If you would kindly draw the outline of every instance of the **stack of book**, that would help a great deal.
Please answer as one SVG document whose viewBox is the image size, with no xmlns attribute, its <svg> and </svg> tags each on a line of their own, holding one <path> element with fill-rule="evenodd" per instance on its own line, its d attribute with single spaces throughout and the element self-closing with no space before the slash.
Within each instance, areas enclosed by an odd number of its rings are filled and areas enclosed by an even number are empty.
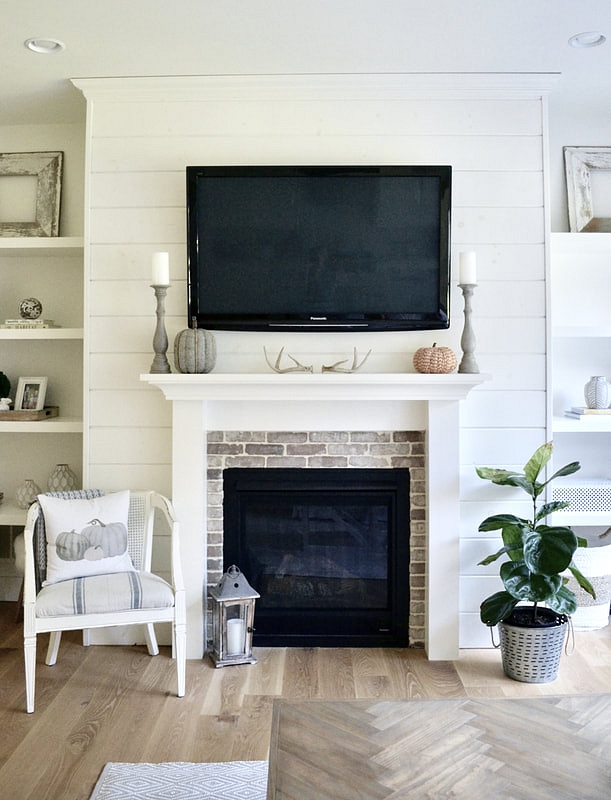
<svg viewBox="0 0 611 800">
<path fill-rule="evenodd" d="M 37 318 L 39 319 L 30 320 L 21 318 L 19 319 L 6 319 L 4 324 L 0 325 L 0 328 L 21 329 L 30 329 L 51 328 L 60 327 L 55 324 L 54 320 Z"/>
<path fill-rule="evenodd" d="M 564 415 L 573 419 L 578 419 L 591 418 L 595 416 L 611 416 L 611 407 L 602 409 L 597 409 L 585 407 L 578 407 L 574 406 L 569 409 L 565 410 Z"/>
</svg>

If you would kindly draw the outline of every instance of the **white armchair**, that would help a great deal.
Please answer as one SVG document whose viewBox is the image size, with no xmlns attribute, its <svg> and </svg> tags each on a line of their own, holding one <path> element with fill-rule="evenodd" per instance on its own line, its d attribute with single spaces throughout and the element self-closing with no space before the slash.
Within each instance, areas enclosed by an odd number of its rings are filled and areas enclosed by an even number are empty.
<svg viewBox="0 0 611 800">
<path fill-rule="evenodd" d="M 88 630 L 95 628 L 138 624 L 144 626 L 149 655 L 157 655 L 159 651 L 154 629 L 154 622 L 172 622 L 172 653 L 177 669 L 177 695 L 181 698 L 185 694 L 186 637 L 185 595 L 182 577 L 179 547 L 179 527 L 171 503 L 159 493 L 149 492 L 130 492 L 127 525 L 127 551 L 136 570 L 62 580 L 46 585 L 47 553 L 44 518 L 39 501 L 29 508 L 24 532 L 25 548 L 25 568 L 23 598 L 24 618 L 24 647 L 27 713 L 33 712 L 35 692 L 36 641 L 37 633 L 50 632 L 50 638 L 45 663 L 52 666 L 56 662 L 62 630 L 83 630 L 83 644 L 88 645 Z M 164 517 L 171 532 L 171 578 L 169 583 L 151 572 L 154 519 L 156 510 Z M 102 496 L 101 492 L 91 490 L 54 496 L 64 499 L 83 499 Z"/>
</svg>

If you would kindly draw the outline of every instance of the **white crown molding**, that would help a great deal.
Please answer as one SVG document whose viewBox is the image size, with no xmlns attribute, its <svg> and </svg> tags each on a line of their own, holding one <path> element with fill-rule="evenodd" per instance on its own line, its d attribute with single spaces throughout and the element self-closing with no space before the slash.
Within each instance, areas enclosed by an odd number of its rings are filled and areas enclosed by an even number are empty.
<svg viewBox="0 0 611 800">
<path fill-rule="evenodd" d="M 227 100 L 261 101 L 266 100 L 308 100 L 369 99 L 400 100 L 425 97 L 454 98 L 464 96 L 486 98 L 540 98 L 549 94 L 561 73 L 377 73 L 373 74 L 311 74 L 265 75 L 171 76 L 149 77 L 77 78 L 71 81 L 85 96 L 89 102 L 106 102 L 121 101 L 142 102 L 160 100 L 165 102 Z"/>
</svg>

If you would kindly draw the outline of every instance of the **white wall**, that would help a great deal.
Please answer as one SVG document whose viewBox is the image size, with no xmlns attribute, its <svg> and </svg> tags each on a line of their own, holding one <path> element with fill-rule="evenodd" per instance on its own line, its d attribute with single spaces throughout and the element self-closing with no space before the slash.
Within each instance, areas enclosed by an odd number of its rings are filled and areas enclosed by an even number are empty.
<svg viewBox="0 0 611 800">
<path fill-rule="evenodd" d="M 219 103 L 216 132 L 233 138 L 214 144 L 215 126 L 210 113 L 197 114 L 191 102 L 176 103 L 167 91 L 161 117 L 157 92 L 146 105 L 117 104 L 95 97 L 97 123 L 90 128 L 96 140 L 96 170 L 90 177 L 92 219 L 106 230 L 89 255 L 96 288 L 90 301 L 95 337 L 90 356 L 92 392 L 89 401 L 95 431 L 85 466 L 101 485 L 154 487 L 169 492 L 169 411 L 161 397 L 144 391 L 136 376 L 150 367 L 154 304 L 149 284 L 150 254 L 156 249 L 171 250 L 174 285 L 170 291 L 170 337 L 185 324 L 184 165 L 227 155 L 236 160 L 284 160 L 287 152 L 304 161 L 319 154 L 329 161 L 343 158 L 341 134 L 355 140 L 363 133 L 362 149 L 347 149 L 345 158 L 380 160 L 386 152 L 408 162 L 417 151 L 412 145 L 428 131 L 420 109 L 412 103 L 384 100 L 384 114 L 372 131 L 373 106 L 354 103 L 348 119 L 313 102 L 300 103 L 292 125 L 253 95 L 247 101 Z M 520 147 L 538 128 L 538 99 L 522 101 L 520 93 L 512 102 L 501 101 L 502 114 L 491 113 L 488 127 L 481 126 L 482 99 L 463 107 L 463 123 L 452 114 L 447 126 L 445 102 L 426 103 L 436 119 L 432 129 L 438 136 L 430 159 L 436 160 L 440 136 L 460 137 L 464 146 L 455 167 L 454 253 L 471 246 L 478 250 L 480 283 L 474 300 L 480 369 L 493 373 L 494 381 L 470 397 L 463 407 L 462 489 L 463 587 L 464 629 L 482 633 L 474 611 L 483 590 L 485 569 L 473 566 L 481 555 L 481 538 L 471 534 L 499 492 L 474 478 L 473 464 L 521 465 L 531 445 L 542 442 L 545 415 L 543 322 L 543 261 L 538 243 L 507 241 L 507 229 L 521 226 L 518 211 L 538 220 L 543 186 L 539 165 L 523 162 Z M 549 166 L 551 230 L 568 230 L 562 146 L 608 144 L 608 116 L 606 104 L 567 96 L 561 85 L 553 85 L 549 98 Z M 65 125 L 0 126 L 0 153 L 62 149 L 65 154 L 61 217 L 61 235 L 82 234 L 85 124 Z M 411 369 L 411 354 L 424 335 L 373 336 L 376 369 Z M 219 369 L 232 370 L 245 362 L 258 368 L 261 339 L 225 335 Z M 491 164 L 487 147 L 468 156 L 465 134 L 493 145 L 497 132 L 503 137 Z M 457 348 L 463 302 L 453 290 L 453 328 L 443 341 Z M 308 347 L 336 352 L 345 345 L 311 336 Z M 244 144 L 249 131 L 270 134 L 264 142 Z M 198 136 L 189 143 L 192 133 L 182 120 L 190 115 Z M 133 142 L 130 153 L 121 154 L 123 137 Z M 531 125 L 520 124 L 526 106 L 530 107 Z M 489 213 L 500 221 L 496 232 L 490 226 Z M 92 81 L 85 87 L 88 92 L 106 84 Z M 506 491 L 497 497 L 510 508 Z M 294 139 L 301 132 L 307 146 Z M 135 137 L 142 137 L 142 153 L 138 147 Z M 355 105 L 364 108 L 357 119 Z M 310 122 L 298 131 L 305 116 Z M 463 226 L 470 219 L 470 233 Z"/>
<path fill-rule="evenodd" d="M 86 237 L 88 241 L 89 367 L 87 481 L 111 489 L 126 486 L 170 491 L 170 412 L 160 393 L 141 384 L 137 376 L 150 368 L 155 305 L 150 285 L 151 255 L 156 249 L 170 251 L 172 284 L 167 302 L 169 338 L 186 325 L 185 165 L 213 163 L 449 163 L 454 167 L 453 262 L 460 250 L 477 250 L 479 284 L 474 301 L 480 371 L 492 373 L 492 380 L 465 402 L 462 414 L 462 526 L 464 575 L 462 579 L 463 647 L 488 643 L 488 635 L 477 619 L 477 609 L 491 582 L 475 563 L 487 549 L 475 531 L 496 492 L 475 477 L 474 464 L 520 466 L 546 435 L 545 243 L 547 226 L 544 203 L 545 103 L 539 77 L 519 76 L 427 76 L 289 77 L 282 78 L 130 79 L 76 81 L 89 100 Z M 218 334 L 218 371 L 265 371 L 261 345 L 277 348 L 288 341 L 293 352 L 344 353 L 348 344 L 375 351 L 365 367 L 370 371 L 410 371 L 413 351 L 434 337 L 427 334 L 227 334 Z M 433 338 L 458 349 L 462 323 L 462 299 L 454 284 L 452 329 Z"/>
</svg>

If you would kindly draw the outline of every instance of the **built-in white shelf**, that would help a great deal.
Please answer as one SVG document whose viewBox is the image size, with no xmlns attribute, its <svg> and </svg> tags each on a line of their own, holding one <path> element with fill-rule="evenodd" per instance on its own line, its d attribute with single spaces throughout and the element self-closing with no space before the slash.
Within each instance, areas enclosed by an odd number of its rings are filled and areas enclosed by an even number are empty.
<svg viewBox="0 0 611 800">
<path fill-rule="evenodd" d="M 611 526 L 611 511 L 607 512 L 571 512 L 570 510 L 566 512 L 559 512 L 551 515 L 552 525 L 583 526 Z"/>
<path fill-rule="evenodd" d="M 13 340 L 55 340 L 59 339 L 70 340 L 82 340 L 84 335 L 83 328 L 25 328 L 21 329 L 7 328 L 0 328 L 0 339 Z"/>
<path fill-rule="evenodd" d="M 584 415 L 581 419 L 574 419 L 564 416 L 558 416 L 553 418 L 553 431 L 561 433 L 606 433 L 611 432 L 611 416 Z"/>
<path fill-rule="evenodd" d="M 74 417 L 58 417 L 37 421 L 0 421 L 0 432 L 5 433 L 82 433 L 83 429 L 83 423 L 82 419 Z"/>
<path fill-rule="evenodd" d="M 82 237 L 0 237 L 0 256 L 17 256 L 22 257 L 29 252 L 46 256 L 52 256 L 73 255 L 84 248 L 84 241 Z"/>
<path fill-rule="evenodd" d="M 553 337 L 558 338 L 604 338 L 611 337 L 611 326 L 607 325 L 594 325 L 590 326 L 582 325 L 571 325 L 567 326 L 554 326 L 552 330 Z"/>
<path fill-rule="evenodd" d="M 611 235 L 607 233 L 553 233 L 551 237 L 551 326 L 552 382 L 550 387 L 554 412 L 551 426 L 555 441 L 554 464 L 561 464 L 577 455 L 593 481 L 611 478 L 611 438 L 611 415 L 584 415 L 579 418 L 568 417 L 563 412 L 572 406 L 584 404 L 582 387 L 590 375 L 604 375 L 611 379 L 611 318 L 609 312 L 611 297 L 611 272 L 609 268 L 611 253 Z M 597 499 L 588 493 L 588 486 L 577 481 L 573 486 L 562 481 L 562 485 L 573 492 L 568 510 L 552 515 L 554 524 L 581 526 L 611 525 L 611 508 L 607 511 L 608 501 Z"/>
<path fill-rule="evenodd" d="M 0 525 L 4 526 L 17 525 L 24 525 L 26 517 L 27 511 L 18 507 L 14 501 L 5 497 L 2 503 L 0 503 Z"/>
</svg>

